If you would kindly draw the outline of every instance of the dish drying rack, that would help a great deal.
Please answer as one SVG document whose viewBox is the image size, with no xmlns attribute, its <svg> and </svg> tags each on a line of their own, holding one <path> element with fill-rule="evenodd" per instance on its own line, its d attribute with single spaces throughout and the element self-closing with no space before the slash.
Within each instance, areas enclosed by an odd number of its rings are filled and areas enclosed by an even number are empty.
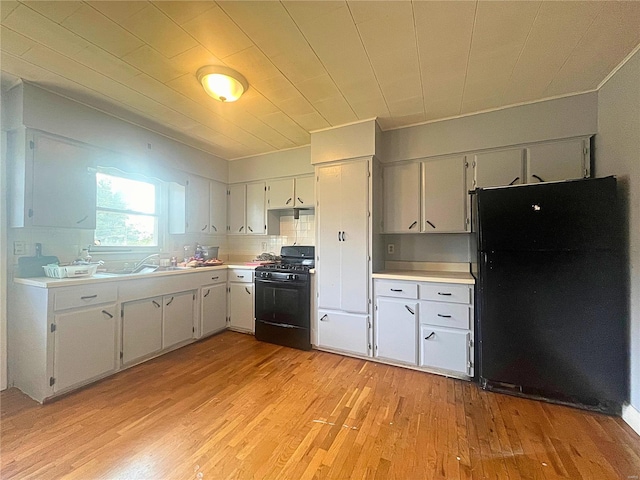
<svg viewBox="0 0 640 480">
<path fill-rule="evenodd" d="M 54 264 L 42 266 L 47 277 L 62 279 L 63 278 L 71 278 L 88 276 L 92 276 L 96 273 L 99 263 L 92 263 L 94 264 L 74 265 L 62 266 Z"/>
</svg>

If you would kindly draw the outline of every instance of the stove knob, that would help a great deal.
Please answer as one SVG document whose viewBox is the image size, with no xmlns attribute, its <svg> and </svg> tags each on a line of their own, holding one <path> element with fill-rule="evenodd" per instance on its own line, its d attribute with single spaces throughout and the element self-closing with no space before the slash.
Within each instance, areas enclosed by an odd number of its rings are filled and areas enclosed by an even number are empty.
<svg viewBox="0 0 640 480">
<path fill-rule="evenodd" d="M 298 280 L 299 278 L 299 276 L 297 275 L 293 275 L 293 280 Z"/>
<path fill-rule="evenodd" d="M 287 274 L 287 279 L 289 280 L 293 280 L 295 279 L 295 275 L 289 274 L 288 276 Z"/>
</svg>

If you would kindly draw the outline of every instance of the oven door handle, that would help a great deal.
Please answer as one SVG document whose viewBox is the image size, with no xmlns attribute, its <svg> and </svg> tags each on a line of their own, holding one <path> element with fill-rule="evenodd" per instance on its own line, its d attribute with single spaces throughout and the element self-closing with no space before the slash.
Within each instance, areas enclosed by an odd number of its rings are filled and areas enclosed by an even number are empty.
<svg viewBox="0 0 640 480">
<path fill-rule="evenodd" d="M 276 280 L 260 279 L 256 278 L 255 283 L 271 284 L 275 284 L 283 286 L 287 285 L 298 286 L 304 286 L 304 281 L 280 281 Z"/>
<path fill-rule="evenodd" d="M 259 322 L 270 325 L 279 327 L 290 328 L 298 328 L 294 325 L 279 323 L 271 322 L 263 320 L 258 320 Z"/>
</svg>

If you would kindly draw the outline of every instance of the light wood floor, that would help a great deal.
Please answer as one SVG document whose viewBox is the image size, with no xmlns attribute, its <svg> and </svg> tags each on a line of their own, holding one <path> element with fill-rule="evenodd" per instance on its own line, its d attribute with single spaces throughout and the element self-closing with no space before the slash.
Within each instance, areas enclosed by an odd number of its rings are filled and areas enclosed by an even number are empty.
<svg viewBox="0 0 640 480">
<path fill-rule="evenodd" d="M 1 478 L 142 479 L 403 479 L 637 479 L 640 474 L 640 439 L 621 419 L 559 406 L 485 392 L 470 383 L 316 351 L 304 352 L 258 342 L 250 336 L 226 332 L 133 368 L 41 407 L 14 388 L 1 394 Z"/>
</svg>

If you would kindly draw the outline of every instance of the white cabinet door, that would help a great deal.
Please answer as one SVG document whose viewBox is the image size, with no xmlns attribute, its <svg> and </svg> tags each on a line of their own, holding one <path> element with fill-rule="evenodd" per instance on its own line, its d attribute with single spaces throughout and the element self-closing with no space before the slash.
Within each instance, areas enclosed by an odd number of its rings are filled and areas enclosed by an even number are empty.
<svg viewBox="0 0 640 480">
<path fill-rule="evenodd" d="M 202 287 L 201 294 L 202 316 L 202 330 L 201 335 L 204 336 L 226 329 L 227 305 L 227 286 L 225 282 L 219 284 Z"/>
<path fill-rule="evenodd" d="M 162 297 L 157 297 L 137 301 L 127 302 L 122 305 L 123 313 L 123 363 L 126 364 L 147 356 L 162 349 Z"/>
<path fill-rule="evenodd" d="M 362 315 L 332 312 L 319 310 L 318 315 L 318 346 L 326 348 L 364 355 L 369 355 L 369 348 L 368 315 Z"/>
<path fill-rule="evenodd" d="M 350 312 L 368 313 L 369 289 L 369 266 L 368 255 L 369 217 L 368 213 L 369 195 L 368 161 L 357 161 L 343 164 L 341 171 L 341 188 L 340 203 L 330 210 L 330 214 L 336 214 L 340 212 L 343 232 L 340 243 L 341 251 L 341 296 L 340 309 Z"/>
<path fill-rule="evenodd" d="M 186 189 L 186 229 L 187 233 L 209 233 L 210 211 L 210 203 L 209 192 L 210 180 L 203 177 L 195 176 L 190 176 L 187 182 Z"/>
<path fill-rule="evenodd" d="M 416 339 L 418 320 L 418 303 L 414 301 L 407 301 L 384 298 L 377 298 L 375 326 L 375 356 L 407 363 L 415 366 L 417 362 L 417 344 Z"/>
<path fill-rule="evenodd" d="M 35 134 L 32 146 L 33 160 L 32 205 L 28 213 L 31 218 L 31 226 L 39 226 L 90 229 L 96 228 L 96 180 L 95 171 L 91 167 L 93 151 L 73 142 L 41 134 Z"/>
<path fill-rule="evenodd" d="M 246 184 L 237 184 L 235 185 L 230 185 L 228 191 L 228 234 L 244 234 L 246 226 Z"/>
<path fill-rule="evenodd" d="M 315 196 L 314 194 L 315 180 L 315 176 L 306 176 L 304 177 L 299 177 L 295 179 L 295 191 L 294 206 L 300 208 L 313 208 Z"/>
<path fill-rule="evenodd" d="M 467 223 L 467 196 L 465 175 L 466 167 L 465 156 L 432 159 L 422 162 L 422 173 L 423 177 L 422 188 L 422 231 L 427 232 L 464 232 L 468 230 Z"/>
<path fill-rule="evenodd" d="M 383 172 L 384 208 L 384 233 L 393 233 L 420 232 L 420 162 L 401 165 L 394 165 L 385 167 Z"/>
<path fill-rule="evenodd" d="M 420 365 L 426 367 L 430 367 L 457 372 L 468 375 L 470 371 L 469 360 L 470 362 L 470 341 L 471 335 L 469 331 L 450 329 L 428 325 L 421 325 L 420 329 L 421 337 L 421 356 Z"/>
<path fill-rule="evenodd" d="M 341 197 L 341 166 L 330 165 L 318 168 L 317 196 L 318 200 L 318 211 L 316 215 L 318 236 L 317 261 L 317 270 L 319 301 L 319 308 L 336 309 L 341 309 L 341 244 L 340 236 L 342 229 L 342 223 L 340 213 L 341 209 L 347 206 L 340 205 Z"/>
<path fill-rule="evenodd" d="M 195 295 L 192 291 L 163 296 L 163 324 L 162 347 L 167 348 L 190 339 L 194 337 L 194 315 Z"/>
<path fill-rule="evenodd" d="M 294 205 L 294 179 L 292 178 L 285 179 L 271 180 L 267 182 L 268 208 L 271 209 L 279 209 L 292 208 Z"/>
<path fill-rule="evenodd" d="M 527 148 L 527 182 L 532 183 L 577 179 L 589 176 L 589 139 L 578 138 L 567 140 L 534 145 Z"/>
<path fill-rule="evenodd" d="M 210 215 L 209 230 L 211 234 L 226 234 L 227 216 L 227 185 L 212 180 L 210 183 Z"/>
<path fill-rule="evenodd" d="M 254 297 L 253 292 L 254 284 L 229 283 L 230 290 L 229 295 L 229 306 L 230 328 L 245 332 L 254 332 Z"/>
<path fill-rule="evenodd" d="M 256 183 L 251 183 L 246 185 L 246 229 L 245 233 L 250 234 L 266 234 L 265 190 L 266 186 L 265 182 L 260 182 Z"/>
<path fill-rule="evenodd" d="M 75 385 L 84 383 L 94 378 L 116 370 L 117 359 L 116 305 L 105 305 L 100 307 L 66 313 L 56 314 L 54 318 L 55 329 L 54 342 L 54 392 L 58 392 Z"/>
<path fill-rule="evenodd" d="M 512 185 L 524 183 L 523 162 L 523 148 L 487 152 L 474 155 L 473 167 L 474 175 L 472 183 L 469 187 L 469 189 L 484 187 Z"/>
</svg>

